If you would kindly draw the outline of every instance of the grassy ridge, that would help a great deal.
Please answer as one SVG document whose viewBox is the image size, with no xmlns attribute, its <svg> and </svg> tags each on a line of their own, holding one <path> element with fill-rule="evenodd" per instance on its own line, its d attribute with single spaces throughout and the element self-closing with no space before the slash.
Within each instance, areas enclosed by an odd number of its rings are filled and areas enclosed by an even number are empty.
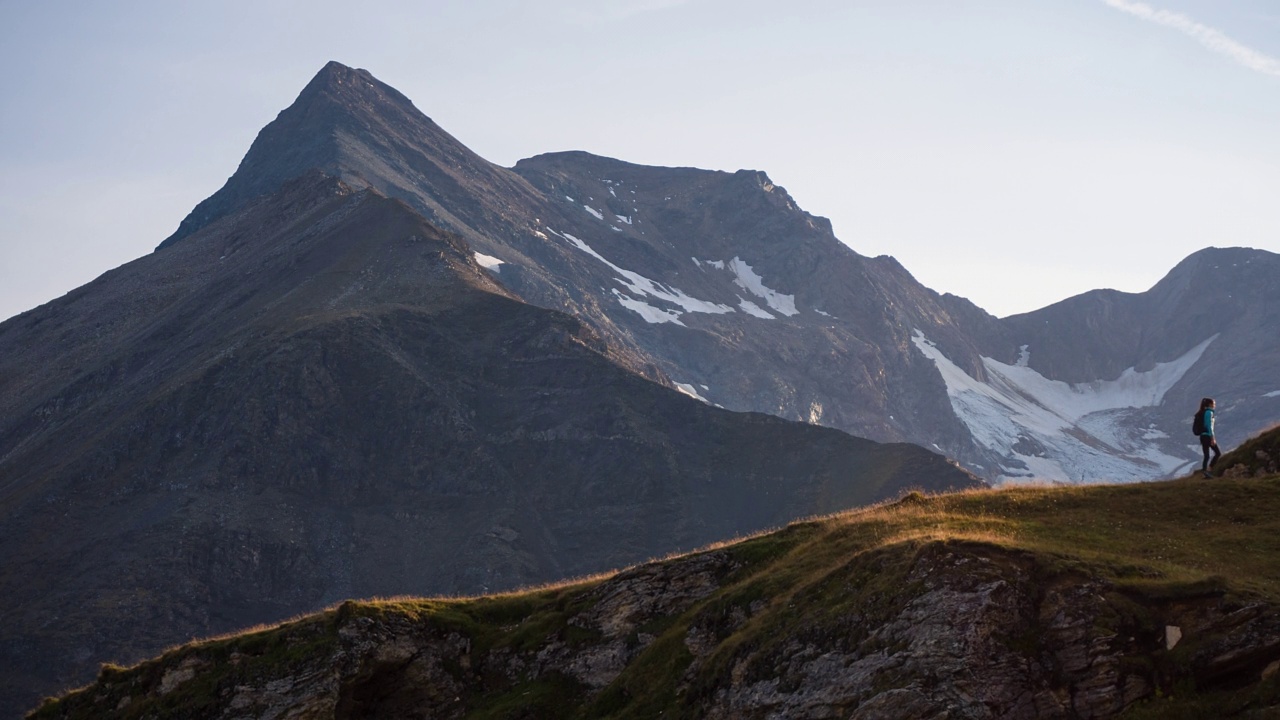
<svg viewBox="0 0 1280 720">
<path fill-rule="evenodd" d="M 916 554 L 939 542 L 996 547 L 1035 557 L 1038 567 L 1102 577 L 1134 595 L 1165 598 L 1223 593 L 1280 604 L 1280 476 L 1259 478 L 1191 479 L 1117 486 L 1031 487 L 970 491 L 934 496 L 911 493 L 899 501 L 813 520 L 716 548 L 736 560 L 731 573 L 720 578 L 717 591 L 677 616 L 658 618 L 643 630 L 654 638 L 609 687 L 593 695 L 572 679 L 552 673 L 530 682 L 489 687 L 468 700 L 469 718 L 538 716 L 589 718 L 691 717 L 730 672 L 769 673 L 742 661 L 797 633 L 812 632 L 852 611 L 864 617 L 890 619 L 910 593 L 904 582 Z M 155 684 L 161 671 L 198 656 L 210 664 L 199 681 L 161 698 L 148 696 L 121 709 L 114 717 L 175 717 L 212 702 L 219 692 L 282 664 L 306 662 L 305 652 L 325 652 L 335 644 L 331 632 L 344 615 L 399 619 L 466 636 L 476 667 L 493 651 L 531 652 L 551 641 L 591 644 L 600 638 L 568 621 L 597 601 L 593 592 L 607 577 L 524 592 L 470 599 L 399 599 L 348 603 L 317 616 L 236 638 L 225 638 L 187 646 L 131 669 L 105 668 L 98 685 L 44 705 L 33 717 L 98 717 L 93 710 L 121 702 L 101 682 L 108 679 L 122 692 Z M 1182 693 L 1175 699 L 1130 710 L 1132 717 L 1205 717 L 1248 703 L 1271 702 L 1275 687 L 1256 684 L 1224 694 Z M 716 637 L 716 649 L 689 673 L 693 659 L 684 641 L 695 624 Z M 218 661 L 234 654 L 246 659 L 233 664 Z"/>
<path fill-rule="evenodd" d="M 742 646 L 766 656 L 770 645 L 850 611 L 888 620 L 900 604 L 910 562 L 923 547 L 936 542 L 985 544 L 1034 554 L 1041 565 L 1061 571 L 1077 570 L 1107 579 L 1131 593 L 1168 599 L 1223 591 L 1280 603 L 1280 477 L 1258 480 L 1189 480 L 1119 486 L 1020 488 L 961 492 L 930 497 L 912 493 L 898 502 L 791 526 L 783 533 L 751 539 L 731 547 L 729 551 L 759 563 L 758 569 L 708 602 L 728 608 L 767 598 L 773 611 L 755 615 L 747 626 L 728 636 L 700 674 L 708 683 L 729 673 L 728 664 L 742 657 Z M 688 709 L 697 696 L 674 702 L 683 667 L 657 650 L 641 656 L 600 699 L 577 717 L 644 718 L 663 712 L 665 717 L 696 717 Z M 1267 686 L 1201 696 L 1193 692 L 1129 710 L 1132 717 L 1219 717 L 1233 707 L 1275 700 L 1278 688 Z M 676 638 L 686 632 L 692 612 L 671 633 Z M 694 685 L 691 695 L 711 690 Z M 625 695 L 633 702 L 623 703 L 616 696 Z"/>
</svg>

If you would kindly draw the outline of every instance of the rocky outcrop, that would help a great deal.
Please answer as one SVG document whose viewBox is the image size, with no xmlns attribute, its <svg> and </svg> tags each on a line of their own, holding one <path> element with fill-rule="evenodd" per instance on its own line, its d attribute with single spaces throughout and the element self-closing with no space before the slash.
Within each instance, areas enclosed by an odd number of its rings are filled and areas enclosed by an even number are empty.
<svg viewBox="0 0 1280 720">
<path fill-rule="evenodd" d="M 201 718 L 459 718 L 481 710 L 505 717 L 632 716 L 641 708 L 707 718 L 1109 718 L 1160 694 L 1256 684 L 1280 654 L 1280 608 L 1232 599 L 1219 587 L 1202 586 L 1145 595 L 1077 570 L 1055 569 L 1033 554 L 978 544 L 934 542 L 918 546 L 893 546 L 856 558 L 799 592 L 751 597 L 770 572 L 728 548 L 637 568 L 592 585 L 542 592 L 518 602 L 498 598 L 461 603 L 344 604 L 325 614 L 241 639 L 193 645 L 130 670 L 105 672 L 98 682 L 42 709 L 34 718 L 142 716 Z"/>
<path fill-rule="evenodd" d="M 1280 426 L 1247 441 L 1234 450 L 1222 456 L 1213 471 L 1227 477 L 1261 477 L 1280 473 Z"/>
</svg>

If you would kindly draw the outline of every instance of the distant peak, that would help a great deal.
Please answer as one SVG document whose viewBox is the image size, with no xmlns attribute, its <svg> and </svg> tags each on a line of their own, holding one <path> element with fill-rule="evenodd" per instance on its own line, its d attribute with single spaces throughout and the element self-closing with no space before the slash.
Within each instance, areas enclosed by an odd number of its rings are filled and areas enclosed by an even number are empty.
<svg viewBox="0 0 1280 720">
<path fill-rule="evenodd" d="M 1204 273 L 1222 266 L 1235 266 L 1257 262 L 1266 263 L 1274 262 L 1278 256 L 1268 251 L 1246 247 L 1206 247 L 1187 256 L 1170 271 L 1169 276 L 1174 277 Z"/>
</svg>

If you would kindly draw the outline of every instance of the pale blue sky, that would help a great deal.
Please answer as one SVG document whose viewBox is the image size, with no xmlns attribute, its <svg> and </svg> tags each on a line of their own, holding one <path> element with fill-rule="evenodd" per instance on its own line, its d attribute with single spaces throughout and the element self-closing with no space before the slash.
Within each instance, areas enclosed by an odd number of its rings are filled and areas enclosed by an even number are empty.
<svg viewBox="0 0 1280 720">
<path fill-rule="evenodd" d="M 329 59 L 371 70 L 480 155 L 505 166 L 540 152 L 579 149 L 644 164 L 764 170 L 808 211 L 831 218 L 837 235 L 862 255 L 894 254 L 926 286 L 964 296 L 996 315 L 1028 311 L 1096 287 L 1144 291 L 1186 255 L 1204 246 L 1242 245 L 1280 252 L 1280 2 L 1274 0 L 791 0 L 567 0 L 543 3 L 490 0 L 367 3 L 266 0 L 209 3 L 0 1 L 0 230 L 0 319 L 28 310 L 154 248 L 196 203 L 222 186 L 256 135 Z"/>
</svg>

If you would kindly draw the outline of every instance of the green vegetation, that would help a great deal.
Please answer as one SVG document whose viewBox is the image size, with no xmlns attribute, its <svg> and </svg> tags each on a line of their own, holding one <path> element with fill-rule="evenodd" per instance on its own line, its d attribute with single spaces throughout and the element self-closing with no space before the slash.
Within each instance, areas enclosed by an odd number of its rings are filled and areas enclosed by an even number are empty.
<svg viewBox="0 0 1280 720">
<path fill-rule="evenodd" d="M 103 664 L 96 683 L 57 699 L 50 699 L 27 717 L 32 719 L 62 717 L 80 720 L 91 720 L 104 717 L 104 710 L 113 710 L 110 717 L 122 720 L 187 717 L 216 714 L 221 690 L 304 665 L 316 657 L 328 655 L 336 644 L 334 611 L 328 612 L 269 628 L 262 628 L 185 645 L 130 668 L 112 664 Z M 165 676 L 172 674 L 188 678 L 163 694 L 153 691 L 164 686 Z"/>
<path fill-rule="evenodd" d="M 1252 476 L 1273 475 L 1280 471 L 1280 425 L 1252 438 L 1230 452 L 1223 455 L 1215 466 L 1215 471 L 1220 471 L 1230 476 Z"/>
<path fill-rule="evenodd" d="M 794 637 L 826 638 L 867 653 L 881 649 L 863 628 L 895 617 L 916 593 L 909 573 L 923 553 L 947 547 L 988 549 L 997 562 L 1025 562 L 1038 578 L 1077 574 L 1106 579 L 1114 588 L 1114 617 L 1099 620 L 1111 626 L 1157 630 L 1143 604 L 1224 595 L 1280 604 L 1280 477 L 1270 476 L 1085 487 L 1026 487 L 928 496 L 913 492 L 899 501 L 795 524 L 779 531 L 712 548 L 726 557 L 716 591 L 675 614 L 649 617 L 626 638 L 627 648 L 642 648 L 610 685 L 597 693 L 559 672 L 501 676 L 485 666 L 490 657 L 532 657 L 548 646 L 582 648 L 605 642 L 602 632 L 573 621 L 600 603 L 609 579 L 597 578 L 522 592 L 471 599 L 394 599 L 346 603 L 317 616 L 244 635 L 185 646 L 133 668 L 104 667 L 98 683 L 43 706 L 33 717 L 94 717 L 93 708 L 113 707 L 132 696 L 115 718 L 179 718 L 216 701 L 234 687 L 336 651 L 339 626 L 357 617 L 410 625 L 432 638 L 449 634 L 466 638 L 469 656 L 445 668 L 457 681 L 471 683 L 464 699 L 470 718 L 561 717 L 692 718 L 730 677 L 745 681 L 776 676 L 769 651 Z M 1280 680 L 1255 681 L 1247 687 L 1200 692 L 1186 683 L 1129 709 L 1126 718 L 1204 717 L 1206 712 L 1233 713 L 1280 702 Z M 198 662 L 204 670 L 166 696 L 149 692 L 184 662 Z M 1013 633 L 1003 640 L 1009 648 L 1034 651 L 1038 637 Z M 1175 669 L 1188 652 L 1180 648 L 1157 659 Z M 696 658 L 688 639 L 696 636 L 708 650 Z M 844 620 L 853 614 L 865 621 L 856 627 Z"/>
</svg>

